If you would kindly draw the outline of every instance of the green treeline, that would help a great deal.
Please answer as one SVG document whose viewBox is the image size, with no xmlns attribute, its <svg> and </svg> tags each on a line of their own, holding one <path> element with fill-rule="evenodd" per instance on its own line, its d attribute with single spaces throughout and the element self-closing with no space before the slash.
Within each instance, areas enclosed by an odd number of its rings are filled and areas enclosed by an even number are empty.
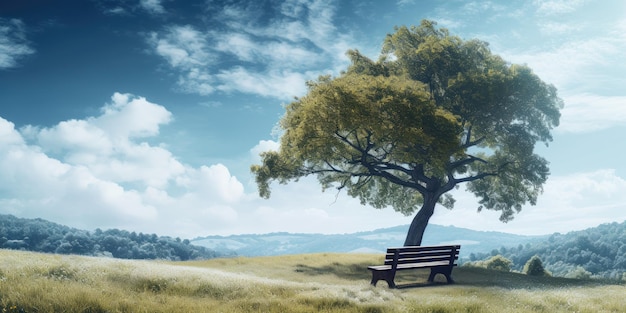
<svg viewBox="0 0 626 313">
<path fill-rule="evenodd" d="M 11 215 L 0 215 L 0 248 L 64 254 L 75 254 L 93 256 L 104 256 L 127 259 L 149 259 L 182 260 L 207 259 L 219 256 L 216 252 L 206 248 L 190 244 L 190 240 L 162 236 L 124 231 L 126 230 L 111 229 L 103 231 L 98 228 L 93 232 L 76 229 L 54 223 L 41 219 L 24 219 L 15 217 Z"/>
<path fill-rule="evenodd" d="M 546 269 L 556 276 L 577 278 L 588 277 L 597 277 L 622 280 L 626 272 L 626 222 L 620 223 L 603 224 L 597 227 L 565 234 L 555 233 L 545 240 L 540 242 L 530 243 L 507 248 L 503 247 L 498 250 L 494 250 L 489 254 L 470 254 L 470 260 L 475 261 L 489 258 L 493 256 L 500 255 L 512 261 L 511 270 L 522 271 L 525 263 L 535 255 L 539 257 Z"/>
</svg>

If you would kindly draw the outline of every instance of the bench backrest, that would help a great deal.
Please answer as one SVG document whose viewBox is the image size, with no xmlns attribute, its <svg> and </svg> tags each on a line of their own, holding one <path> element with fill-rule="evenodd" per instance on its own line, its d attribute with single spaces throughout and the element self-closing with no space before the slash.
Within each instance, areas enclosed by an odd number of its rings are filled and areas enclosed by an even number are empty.
<svg viewBox="0 0 626 313">
<path fill-rule="evenodd" d="M 388 248 L 387 251 L 384 265 L 393 265 L 415 263 L 421 263 L 443 261 L 448 261 L 450 266 L 456 265 L 455 263 L 459 256 L 460 245 L 449 245 L 445 246 L 408 246 L 396 248 Z"/>
</svg>

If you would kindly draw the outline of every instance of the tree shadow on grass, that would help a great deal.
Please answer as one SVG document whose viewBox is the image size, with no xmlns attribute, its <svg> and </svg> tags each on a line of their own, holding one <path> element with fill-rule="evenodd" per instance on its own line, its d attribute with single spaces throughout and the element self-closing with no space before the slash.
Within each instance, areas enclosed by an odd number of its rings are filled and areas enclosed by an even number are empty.
<svg viewBox="0 0 626 313">
<path fill-rule="evenodd" d="M 373 265 L 365 262 L 359 263 L 345 263 L 333 262 L 331 264 L 317 267 L 301 264 L 296 264 L 294 271 L 300 273 L 311 276 L 328 275 L 334 275 L 340 278 L 348 280 L 357 280 L 372 279 L 366 266 Z"/>
<path fill-rule="evenodd" d="M 371 272 L 366 268 L 372 264 L 368 262 L 354 263 L 344 263 L 334 262 L 327 265 L 317 267 L 304 264 L 296 264 L 294 271 L 305 275 L 313 276 L 328 275 L 333 275 L 339 278 L 354 281 L 365 281 L 369 283 L 372 277 Z M 435 282 L 431 283 L 427 281 L 430 271 L 429 269 L 419 269 L 421 270 L 401 271 L 396 274 L 396 285 L 400 288 L 416 287 L 437 286 L 441 286 L 448 285 L 444 275 L 436 275 Z M 387 286 L 386 281 L 379 281 L 377 286 Z"/>
<path fill-rule="evenodd" d="M 494 271 L 481 268 L 463 267 L 454 268 L 452 276 L 455 281 L 452 285 L 447 283 L 443 275 L 436 275 L 434 283 L 427 282 L 430 269 L 422 269 L 397 272 L 395 282 L 399 289 L 410 288 L 456 286 L 481 287 L 498 287 L 510 289 L 539 289 L 584 286 L 585 287 L 618 284 L 617 282 L 611 281 L 590 279 L 586 280 L 557 277 L 542 277 L 530 276 L 519 273 Z M 304 264 L 296 264 L 294 272 L 312 276 L 333 275 L 339 278 L 354 281 L 370 281 L 372 276 L 366 266 L 373 265 L 365 262 L 355 263 L 344 263 L 334 262 L 330 264 L 316 267 Z M 387 287 L 386 281 L 379 281 L 377 285 Z"/>
<path fill-rule="evenodd" d="M 608 285 L 620 285 L 615 281 L 596 279 L 575 279 L 559 277 L 543 276 L 530 276 L 522 273 L 498 271 L 472 267 L 461 267 L 452 272 L 457 285 L 481 287 L 498 287 L 510 289 L 540 289 L 570 287 L 588 287 Z"/>
</svg>

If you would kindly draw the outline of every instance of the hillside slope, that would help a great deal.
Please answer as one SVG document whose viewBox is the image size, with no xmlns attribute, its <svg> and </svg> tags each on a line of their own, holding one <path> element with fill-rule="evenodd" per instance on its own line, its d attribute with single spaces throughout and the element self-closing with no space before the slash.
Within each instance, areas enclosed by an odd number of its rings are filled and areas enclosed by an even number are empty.
<svg viewBox="0 0 626 313">
<path fill-rule="evenodd" d="M 513 261 L 516 269 L 520 270 L 523 266 L 532 256 L 537 255 L 541 258 L 546 268 L 556 275 L 563 276 L 577 276 L 582 277 L 590 275 L 618 280 L 626 278 L 626 222 L 606 224 L 580 231 L 576 231 L 565 234 L 555 233 L 544 240 L 532 242 L 526 245 L 506 246 L 496 252 Z M 477 259 L 486 258 L 495 253 L 474 255 Z"/>
<path fill-rule="evenodd" d="M 417 283 L 421 287 L 390 290 L 382 283 L 375 287 L 369 285 L 370 273 L 366 270 L 367 265 L 381 263 L 380 256 L 360 254 L 313 254 L 267 257 L 214 259 L 203 261 L 175 262 L 126 260 L 78 256 L 56 255 L 17 251 L 0 250 L 0 312 L 253 312 L 439 312 L 443 313 L 460 312 L 620 312 L 626 305 L 625 286 L 594 281 L 586 281 L 547 277 L 531 277 L 519 274 L 489 271 L 484 269 L 460 267 L 452 272 L 457 284 L 424 285 L 428 271 L 410 273 L 397 278 L 400 283 Z"/>
</svg>

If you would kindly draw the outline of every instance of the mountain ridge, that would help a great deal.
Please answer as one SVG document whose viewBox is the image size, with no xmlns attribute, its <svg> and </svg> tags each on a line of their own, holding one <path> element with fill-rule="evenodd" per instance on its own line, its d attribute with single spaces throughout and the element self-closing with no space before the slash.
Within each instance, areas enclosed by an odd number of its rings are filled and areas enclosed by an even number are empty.
<svg viewBox="0 0 626 313">
<path fill-rule="evenodd" d="M 335 234 L 321 234 L 277 232 L 262 234 L 242 234 L 223 236 L 218 235 L 199 237 L 191 240 L 192 244 L 206 247 L 219 253 L 246 256 L 268 256 L 286 254 L 296 254 L 326 252 L 351 252 L 384 253 L 387 247 L 402 246 L 408 229 L 410 225 L 400 225 L 391 227 L 353 233 Z M 549 236 L 528 236 L 492 231 L 477 231 L 459 227 L 430 224 L 426 230 L 424 237 L 423 245 L 462 244 L 461 257 L 468 258 L 473 253 L 486 253 L 504 246 L 515 246 L 529 243 L 547 238 Z"/>
</svg>

